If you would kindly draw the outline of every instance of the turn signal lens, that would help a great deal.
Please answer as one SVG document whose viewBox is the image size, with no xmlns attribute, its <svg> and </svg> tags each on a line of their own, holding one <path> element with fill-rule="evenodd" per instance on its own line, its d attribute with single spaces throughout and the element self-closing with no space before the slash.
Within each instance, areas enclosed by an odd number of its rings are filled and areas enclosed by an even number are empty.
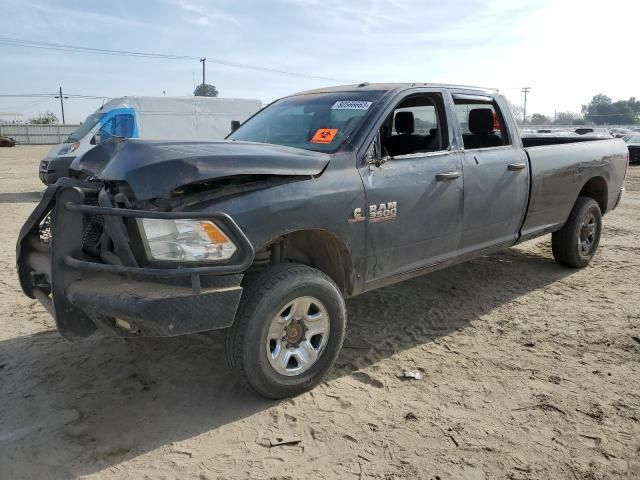
<svg viewBox="0 0 640 480">
<path fill-rule="evenodd" d="M 212 222 L 208 221 L 201 221 L 200 223 L 201 227 L 210 239 L 212 243 L 219 244 L 223 244 L 229 242 L 229 240 L 226 235 L 215 226 Z"/>
</svg>

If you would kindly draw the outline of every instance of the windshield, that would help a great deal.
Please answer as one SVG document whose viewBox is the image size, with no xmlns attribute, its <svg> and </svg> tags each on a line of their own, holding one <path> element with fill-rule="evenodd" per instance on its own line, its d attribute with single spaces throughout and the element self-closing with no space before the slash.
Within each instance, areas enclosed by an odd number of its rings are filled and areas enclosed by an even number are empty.
<svg viewBox="0 0 640 480">
<path fill-rule="evenodd" d="M 85 121 L 70 135 L 64 143 L 71 143 L 79 141 L 84 137 L 98 124 L 100 120 L 105 114 L 103 113 L 93 113 L 87 117 Z"/>
<path fill-rule="evenodd" d="M 640 143 L 640 136 L 626 136 L 628 137 L 624 137 L 624 141 L 628 143 Z"/>
<path fill-rule="evenodd" d="M 385 91 L 361 91 L 359 92 L 342 92 L 301 95 L 282 99 L 270 105 L 250 119 L 237 130 L 227 137 L 229 141 L 247 141 L 274 144 L 330 153 L 337 151 L 344 141 L 359 128 L 364 117 Z"/>
</svg>

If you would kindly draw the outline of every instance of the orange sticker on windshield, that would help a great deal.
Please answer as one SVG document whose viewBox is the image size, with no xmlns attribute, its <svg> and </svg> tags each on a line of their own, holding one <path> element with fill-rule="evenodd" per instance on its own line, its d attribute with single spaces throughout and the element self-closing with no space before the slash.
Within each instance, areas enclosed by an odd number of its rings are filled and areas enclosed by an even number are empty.
<svg viewBox="0 0 640 480">
<path fill-rule="evenodd" d="M 324 128 L 322 129 L 318 129 L 311 140 L 311 143 L 327 144 L 331 143 L 338 132 L 338 129 L 328 129 Z"/>
</svg>

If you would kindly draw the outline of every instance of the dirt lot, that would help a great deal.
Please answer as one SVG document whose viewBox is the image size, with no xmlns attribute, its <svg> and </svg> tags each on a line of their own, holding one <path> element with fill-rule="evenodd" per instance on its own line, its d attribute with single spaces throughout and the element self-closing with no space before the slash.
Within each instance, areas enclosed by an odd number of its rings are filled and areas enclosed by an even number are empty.
<svg viewBox="0 0 640 480">
<path fill-rule="evenodd" d="M 175 339 L 122 341 L 97 335 L 76 344 L 62 340 L 42 306 L 21 294 L 14 268 L 15 240 L 19 229 L 43 189 L 36 176 L 37 163 L 47 150 L 41 146 L 0 149 L 0 388 L 0 479 L 92 477 L 119 478 L 347 478 L 422 479 L 475 478 L 640 478 L 640 167 L 630 168 L 623 205 L 606 217 L 600 251 L 591 267 L 576 272 L 553 263 L 548 237 L 425 277 L 362 295 L 348 302 L 349 328 L 344 351 L 329 379 L 311 393 L 283 402 L 266 401 L 242 389 L 224 366 L 219 334 L 202 334 Z M 425 374 L 423 380 L 400 380 L 402 368 L 419 369 Z M 299 439 L 295 445 L 268 447 L 270 438 Z"/>
</svg>

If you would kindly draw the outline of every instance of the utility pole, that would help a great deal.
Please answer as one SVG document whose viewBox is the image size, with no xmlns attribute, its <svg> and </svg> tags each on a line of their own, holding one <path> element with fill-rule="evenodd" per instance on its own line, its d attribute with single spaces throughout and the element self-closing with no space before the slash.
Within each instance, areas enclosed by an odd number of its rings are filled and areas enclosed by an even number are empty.
<svg viewBox="0 0 640 480">
<path fill-rule="evenodd" d="M 202 93 L 204 96 L 205 90 L 205 68 L 206 58 L 202 58 L 201 57 L 200 62 L 202 62 L 202 87 L 203 91 Z"/>
<path fill-rule="evenodd" d="M 59 95 L 54 97 L 60 99 L 61 107 L 62 120 L 62 124 L 65 125 L 65 121 L 64 106 L 63 99 L 67 99 L 70 97 L 63 97 L 62 90 L 61 86 L 59 89 Z"/>
<path fill-rule="evenodd" d="M 531 89 L 531 87 L 523 87 L 521 91 L 524 93 L 524 104 L 523 121 L 523 125 L 527 124 L 526 123 L 526 115 L 527 99 L 527 95 L 528 93 Z"/>
</svg>

